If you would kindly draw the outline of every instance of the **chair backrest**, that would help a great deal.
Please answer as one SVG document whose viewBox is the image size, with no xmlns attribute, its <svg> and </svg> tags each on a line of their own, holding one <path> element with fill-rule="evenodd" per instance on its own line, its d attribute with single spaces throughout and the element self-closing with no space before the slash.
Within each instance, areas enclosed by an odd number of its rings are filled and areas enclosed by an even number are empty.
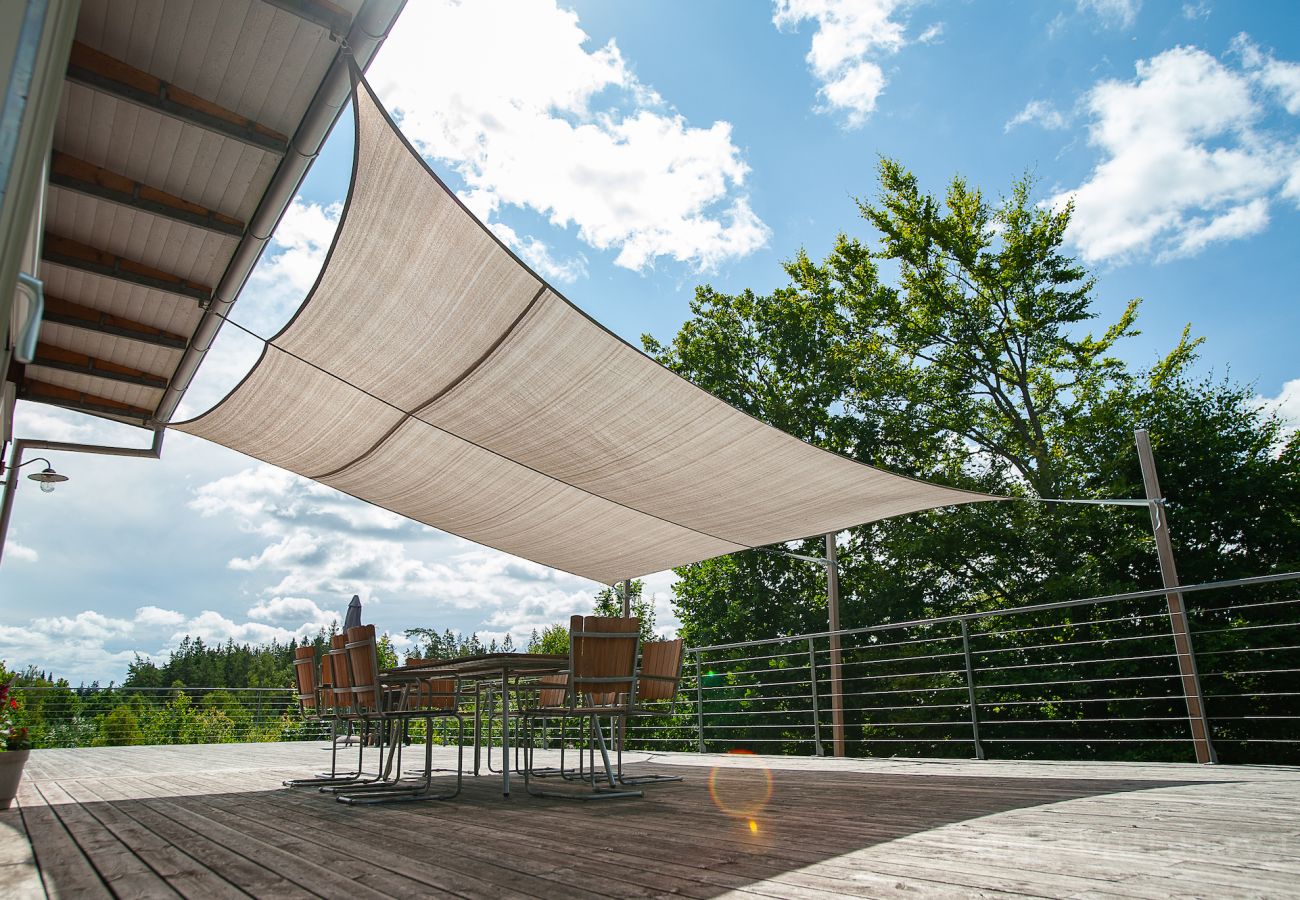
<svg viewBox="0 0 1300 900">
<path fill-rule="evenodd" d="M 354 705 L 360 710 L 382 712 L 381 701 L 383 694 L 380 689 L 376 634 L 374 625 L 363 625 L 346 629 L 346 647 L 350 666 L 351 686 Z"/>
<path fill-rule="evenodd" d="M 428 678 L 418 681 L 408 693 L 405 701 L 407 711 L 430 710 L 453 710 L 457 708 L 459 700 L 457 679 L 453 678 Z M 406 664 L 410 666 L 436 663 L 435 659 L 408 658 Z"/>
<path fill-rule="evenodd" d="M 569 677 L 567 673 L 547 675 L 539 677 L 536 686 L 538 690 L 537 703 L 539 707 L 560 707 L 565 705 L 568 688 Z"/>
<path fill-rule="evenodd" d="M 619 695 L 625 696 L 629 705 L 636 691 L 636 661 L 640 630 L 639 618 L 584 616 L 574 615 L 570 624 L 570 662 L 568 680 L 571 697 L 588 696 L 594 704 L 615 704 Z"/>
<path fill-rule="evenodd" d="M 346 647 L 346 637 L 342 634 L 333 634 L 331 638 L 331 648 L 329 652 L 331 661 L 331 671 L 333 678 L 333 698 L 336 709 L 345 710 L 353 707 L 351 668 Z"/>
<path fill-rule="evenodd" d="M 676 696 L 681 678 L 683 654 L 683 640 L 645 641 L 641 646 L 641 664 L 638 672 L 637 687 L 637 702 L 660 700 L 672 700 Z"/>
<path fill-rule="evenodd" d="M 295 647 L 293 663 L 298 691 L 298 701 L 304 710 L 316 708 L 317 704 L 315 673 L 315 652 L 313 646 Z"/>
<path fill-rule="evenodd" d="M 322 709 L 331 710 L 335 707 L 333 667 L 333 657 L 328 649 L 321 655 L 320 666 L 320 682 L 319 684 Z"/>
</svg>

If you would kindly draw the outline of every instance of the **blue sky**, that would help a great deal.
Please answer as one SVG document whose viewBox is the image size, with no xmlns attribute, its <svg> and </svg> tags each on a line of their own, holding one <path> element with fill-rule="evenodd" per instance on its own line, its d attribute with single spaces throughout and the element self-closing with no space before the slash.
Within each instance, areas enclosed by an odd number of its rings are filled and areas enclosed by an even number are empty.
<svg viewBox="0 0 1300 900">
<path fill-rule="evenodd" d="M 767 292 L 783 283 L 780 263 L 801 248 L 821 257 L 841 230 L 870 239 L 853 199 L 874 197 L 874 167 L 881 156 L 897 157 L 936 193 L 957 173 L 995 197 L 1028 171 L 1044 204 L 1077 199 L 1070 247 L 1097 273 L 1096 308 L 1104 321 L 1141 296 L 1141 333 L 1121 353 L 1143 366 L 1173 345 L 1185 324 L 1206 337 L 1201 370 L 1242 380 L 1293 421 L 1300 419 L 1300 366 L 1292 349 L 1300 317 L 1300 11 L 1290 2 L 1063 0 L 1059 2 L 895 2 L 536 3 L 505 9 L 486 3 L 413 2 L 370 73 L 376 89 L 421 151 L 498 234 L 580 306 L 634 343 L 643 332 L 669 338 L 684 319 L 696 284 Z M 438 533 L 184 434 L 170 434 L 161 461 L 50 454 L 72 480 L 49 497 L 25 488 L 18 496 L 0 576 L 0 659 L 54 669 L 76 681 L 120 679 L 133 653 L 162 655 L 188 632 L 212 640 L 285 639 L 327 623 L 359 592 L 373 621 L 396 634 L 414 625 L 516 635 L 589 608 L 593 584 Z M 268 336 L 293 312 L 316 274 L 346 190 L 352 139 L 346 119 L 318 161 L 236 309 L 238 321 Z M 82 416 L 23 403 L 15 427 L 20 436 L 142 444 L 141 433 Z M 251 366 L 259 345 L 227 328 L 182 408 L 196 415 L 221 396 Z M 669 573 L 648 579 L 660 602 L 660 625 L 671 626 Z"/>
</svg>

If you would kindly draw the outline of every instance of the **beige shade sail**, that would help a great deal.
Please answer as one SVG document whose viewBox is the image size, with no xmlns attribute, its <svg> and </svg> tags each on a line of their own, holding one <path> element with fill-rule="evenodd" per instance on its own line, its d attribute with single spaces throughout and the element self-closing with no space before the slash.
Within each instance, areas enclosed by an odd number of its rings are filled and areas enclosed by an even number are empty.
<svg viewBox="0 0 1300 900">
<path fill-rule="evenodd" d="M 591 320 L 517 259 L 457 199 L 406 142 L 364 80 L 355 93 L 356 143 L 352 183 L 336 237 L 318 281 L 292 321 L 268 343 L 257 366 L 220 404 L 201 416 L 172 426 L 310 478 L 415 520 L 535 562 L 607 583 L 740 550 L 817 535 L 900 514 L 996 498 L 901 477 L 824 451 L 750 417 L 679 377 Z"/>
</svg>

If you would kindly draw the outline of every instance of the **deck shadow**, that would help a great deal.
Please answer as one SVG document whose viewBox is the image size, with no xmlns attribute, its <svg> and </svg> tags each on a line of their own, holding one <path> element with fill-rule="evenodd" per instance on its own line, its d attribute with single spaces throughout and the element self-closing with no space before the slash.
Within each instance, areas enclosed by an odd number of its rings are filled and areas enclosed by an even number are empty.
<svg viewBox="0 0 1300 900">
<path fill-rule="evenodd" d="M 873 774 L 779 769 L 675 767 L 656 764 L 653 771 L 681 773 L 686 781 L 646 786 L 646 799 L 586 803 L 526 797 L 521 785 L 511 800 L 501 798 L 497 778 L 466 779 L 463 796 L 453 801 L 348 808 L 317 792 L 276 790 L 221 790 L 215 777 L 160 775 L 150 797 L 114 786 L 113 779 L 40 783 L 40 799 L 24 802 L 23 818 L 50 894 L 85 895 L 108 888 L 118 896 L 217 895 L 245 892 L 258 896 L 512 896 L 557 897 L 682 895 L 709 898 L 887 841 L 990 815 L 1081 798 L 1190 784 L 1174 780 Z"/>
</svg>

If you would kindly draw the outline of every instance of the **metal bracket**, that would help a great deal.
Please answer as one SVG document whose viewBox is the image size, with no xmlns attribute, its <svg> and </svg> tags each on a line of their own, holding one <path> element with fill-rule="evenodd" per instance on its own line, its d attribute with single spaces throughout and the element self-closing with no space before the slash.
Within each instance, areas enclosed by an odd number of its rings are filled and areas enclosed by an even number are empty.
<svg viewBox="0 0 1300 900">
<path fill-rule="evenodd" d="M 35 356 L 40 327 L 44 314 L 44 286 L 41 280 L 25 273 L 18 272 L 16 289 L 30 296 L 31 306 L 26 321 L 18 338 L 14 352 L 14 358 L 21 364 L 31 364 Z"/>
</svg>

